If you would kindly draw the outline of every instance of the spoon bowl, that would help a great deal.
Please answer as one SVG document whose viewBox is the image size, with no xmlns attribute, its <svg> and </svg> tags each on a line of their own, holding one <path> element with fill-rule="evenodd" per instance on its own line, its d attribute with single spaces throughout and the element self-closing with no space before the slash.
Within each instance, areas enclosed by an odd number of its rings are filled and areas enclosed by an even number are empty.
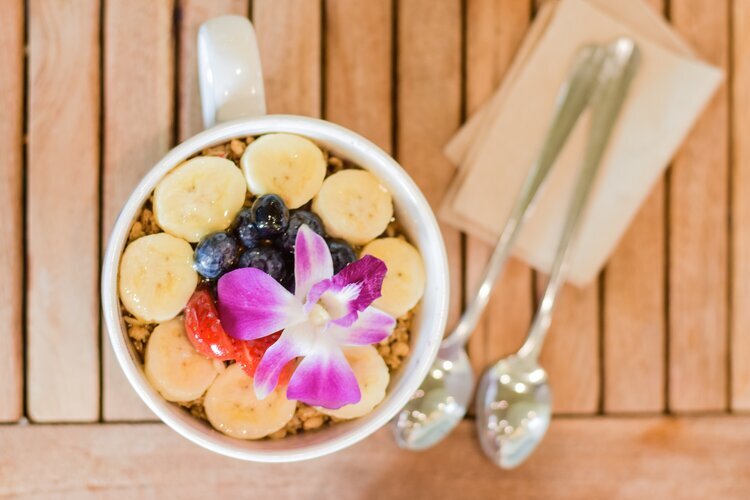
<svg viewBox="0 0 750 500">
<path fill-rule="evenodd" d="M 400 447 L 413 450 L 422 450 L 434 445 L 452 430 L 464 416 L 470 402 L 474 379 L 474 374 L 465 350 L 459 349 L 449 358 L 438 356 L 429 371 L 420 388 L 396 417 L 394 429 L 394 437 Z"/>
<path fill-rule="evenodd" d="M 547 382 L 547 373 L 533 360 L 512 355 L 491 366 L 483 375 L 478 386 L 476 403 L 477 411 L 476 426 L 484 453 L 499 466 L 505 469 L 511 469 L 521 464 L 534 450 L 545 434 L 550 422 L 551 412 L 551 392 Z"/>
</svg>

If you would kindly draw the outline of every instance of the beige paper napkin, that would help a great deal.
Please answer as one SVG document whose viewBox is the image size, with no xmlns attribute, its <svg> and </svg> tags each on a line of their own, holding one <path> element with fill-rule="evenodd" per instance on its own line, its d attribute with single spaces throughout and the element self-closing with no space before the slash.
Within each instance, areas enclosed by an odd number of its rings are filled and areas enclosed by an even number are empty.
<svg viewBox="0 0 750 500">
<path fill-rule="evenodd" d="M 580 286 L 595 278 L 635 214 L 722 79 L 721 71 L 695 59 L 688 47 L 651 9 L 639 0 L 562 0 L 543 5 L 504 82 L 492 98 L 457 134 L 445 150 L 448 157 L 461 166 L 460 173 L 446 196 L 440 211 L 441 218 L 489 242 L 495 241 L 508 215 L 524 177 L 540 147 L 550 121 L 556 96 L 575 52 L 581 45 L 595 41 L 606 42 L 623 35 L 634 37 L 642 51 L 642 62 L 608 148 L 576 245 L 575 256 L 570 266 L 569 281 Z M 514 251 L 515 255 L 543 272 L 549 271 L 586 139 L 586 119 L 577 126 L 554 167 Z"/>
</svg>

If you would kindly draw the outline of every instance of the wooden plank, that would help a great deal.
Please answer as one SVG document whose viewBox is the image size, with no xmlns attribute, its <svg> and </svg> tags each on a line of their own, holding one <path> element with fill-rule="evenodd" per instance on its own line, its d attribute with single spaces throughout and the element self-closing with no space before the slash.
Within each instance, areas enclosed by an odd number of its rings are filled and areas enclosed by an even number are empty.
<svg viewBox="0 0 750 500">
<path fill-rule="evenodd" d="M 135 0 L 127 2 L 108 1 L 105 6 L 104 33 L 105 37 L 104 144 L 104 166 L 103 235 L 106 241 L 117 214 L 139 180 L 170 147 L 173 140 L 174 50 L 172 1 Z M 115 358 L 108 340 L 103 339 L 104 363 L 103 417 L 108 420 L 137 420 L 154 418 L 129 385 Z"/>
<path fill-rule="evenodd" d="M 326 18 L 325 111 L 325 118 L 360 133 L 387 151 L 391 151 L 392 133 L 392 108 L 391 104 L 392 90 L 392 0 L 326 0 Z M 363 29 L 358 20 L 366 20 L 367 29 Z"/>
<path fill-rule="evenodd" d="M 4 285 L 0 291 L 0 324 L 4 325 L 4 334 L 0 336 L 0 357 L 3 361 L 0 368 L 0 422 L 16 421 L 21 417 L 23 410 L 23 358 L 22 349 L 23 265 L 23 222 L 22 218 L 23 164 L 24 26 L 24 5 L 21 0 L 0 2 L 0 19 L 4 19 L 4 29 L 0 31 L 0 87 L 0 109 L 4 110 L 0 123 L 0 151 L 4 152 L 0 158 L 0 212 L 3 216 L 0 226 L 0 272 L 4 277 Z"/>
<path fill-rule="evenodd" d="M 512 0 L 469 0 L 467 4 L 466 37 L 466 74 L 465 91 L 467 111 L 470 115 L 489 99 L 501 82 L 527 30 L 531 14 L 531 2 Z M 530 268 L 519 261 L 511 259 L 494 291 L 479 329 L 475 331 L 469 344 L 469 354 L 476 373 L 480 373 L 492 362 L 516 350 L 521 344 L 530 324 L 533 307 L 532 292 L 533 280 Z M 493 247 L 474 237 L 467 236 L 465 290 L 472 295 L 477 288 Z"/>
<path fill-rule="evenodd" d="M 454 173 L 454 168 L 443 155 L 442 149 L 459 126 L 461 119 L 461 2 L 457 0 L 434 2 L 427 0 L 400 0 L 397 9 L 397 112 L 396 157 L 417 183 L 435 210 Z M 461 234 L 455 229 L 443 224 L 441 228 L 448 254 L 451 292 L 450 302 L 449 325 L 455 322 L 460 312 L 462 296 L 462 267 Z"/>
<path fill-rule="evenodd" d="M 580 414 L 595 413 L 599 408 L 600 381 L 599 330 L 598 317 L 599 311 L 598 282 L 581 289 L 566 285 L 560 293 L 551 327 L 539 361 L 548 373 L 553 396 L 553 409 L 556 413 L 571 414 Z M 537 288 L 541 294 L 546 284 L 546 276 L 538 276 Z"/>
<path fill-rule="evenodd" d="M 28 498 L 177 498 L 248 497 L 283 499 L 322 498 L 372 499 L 377 498 L 516 498 L 557 499 L 601 498 L 746 498 L 750 483 L 750 451 L 744 444 L 750 437 L 750 418 L 727 416 L 685 419 L 663 418 L 594 418 L 556 420 L 540 448 L 525 465 L 511 472 L 501 471 L 484 458 L 476 445 L 473 424 L 464 421 L 444 443 L 418 454 L 397 449 L 388 429 L 381 429 L 374 436 L 342 452 L 316 460 L 282 465 L 247 463 L 215 455 L 192 444 L 161 424 L 125 424 L 0 427 L 0 468 L 3 472 L 0 496 Z"/>
<path fill-rule="evenodd" d="M 669 409 L 677 411 L 724 410 L 728 402 L 727 330 L 728 170 L 728 95 L 726 83 L 719 90 L 674 161 L 671 179 L 669 216 L 670 220 L 669 251 Z M 728 3 L 693 0 L 671 0 L 670 9 L 673 25 L 706 60 L 723 68 L 728 69 Z"/>
<path fill-rule="evenodd" d="M 610 260 L 605 272 L 604 311 L 604 412 L 661 412 L 665 406 L 665 311 L 664 307 L 665 267 L 664 189 L 664 182 L 660 180 L 645 203 Z"/>
<path fill-rule="evenodd" d="M 290 113 L 318 117 L 321 113 L 321 5 L 318 1 L 276 0 L 254 0 L 252 11 L 253 22 L 256 29 L 263 68 L 267 108 L 268 113 Z"/>
<path fill-rule="evenodd" d="M 28 409 L 30 418 L 39 421 L 92 421 L 99 417 L 99 312 L 98 289 L 99 245 L 99 85 L 99 1 L 91 0 L 61 3 L 54 0 L 31 0 L 29 10 L 28 192 L 27 214 L 28 296 L 27 309 Z"/>
<path fill-rule="evenodd" d="M 665 306 L 665 205 L 664 182 L 660 181 L 653 190 L 610 259 L 604 275 L 603 332 L 604 412 L 661 412 L 665 406 L 665 345 L 666 341 Z M 650 5 L 660 12 L 664 10 L 663 0 L 651 0 Z"/>
<path fill-rule="evenodd" d="M 203 129 L 198 82 L 197 65 L 197 35 L 200 24 L 213 17 L 232 14 L 244 16 L 248 16 L 249 0 L 182 0 L 179 7 L 180 11 L 179 25 L 178 84 L 178 140 L 182 141 L 195 134 Z"/>
<path fill-rule="evenodd" d="M 732 282 L 731 351 L 731 407 L 737 410 L 750 410 L 750 310 L 747 306 L 750 301 L 750 261 L 747 257 L 750 253 L 750 116 L 747 112 L 750 107 L 750 62 L 747 57 L 750 46 L 750 3 L 746 1 L 734 1 L 732 14 L 733 30 L 732 49 L 733 53 L 732 114 L 732 227 L 731 231 L 732 243 L 731 282 Z"/>
</svg>

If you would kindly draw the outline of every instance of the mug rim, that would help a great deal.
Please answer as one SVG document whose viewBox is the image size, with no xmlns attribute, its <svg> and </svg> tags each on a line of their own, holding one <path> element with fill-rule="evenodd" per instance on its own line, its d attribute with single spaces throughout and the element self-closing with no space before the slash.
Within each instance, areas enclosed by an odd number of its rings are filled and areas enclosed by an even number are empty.
<svg viewBox="0 0 750 500">
<path fill-rule="evenodd" d="M 258 462 L 290 462 L 315 458 L 341 450 L 367 437 L 388 423 L 408 401 L 421 384 L 438 352 L 447 321 L 449 296 L 448 262 L 443 238 L 433 211 L 422 193 L 406 171 L 389 155 L 380 148 L 355 132 L 325 120 L 293 115 L 266 115 L 222 123 L 188 138 L 169 151 L 144 175 L 123 206 L 112 229 L 102 263 L 101 297 L 105 328 L 119 365 L 129 382 L 140 398 L 159 419 L 185 438 L 207 449 L 229 457 Z M 420 331 L 427 334 L 421 354 L 415 348 L 407 360 L 417 356 L 413 370 L 407 379 L 392 387 L 383 403 L 368 415 L 352 421 L 351 429 L 331 438 L 296 449 L 250 449 L 232 445 L 225 438 L 211 435 L 174 414 L 174 410 L 183 411 L 157 393 L 132 355 L 133 346 L 127 340 L 119 304 L 118 285 L 119 262 L 135 215 L 161 178 L 185 159 L 206 147 L 235 138 L 274 132 L 296 133 L 314 139 L 323 135 L 339 143 L 342 148 L 357 152 L 389 172 L 408 196 L 410 204 L 416 207 L 418 223 L 425 226 L 431 261 L 424 259 L 426 271 L 435 266 L 443 271 L 427 278 L 435 281 L 434 303 L 429 305 L 428 325 L 420 327 Z M 426 311 L 424 297 L 419 307 Z M 357 164 L 369 170 L 370 165 Z M 188 419 L 197 420 L 191 414 Z"/>
</svg>

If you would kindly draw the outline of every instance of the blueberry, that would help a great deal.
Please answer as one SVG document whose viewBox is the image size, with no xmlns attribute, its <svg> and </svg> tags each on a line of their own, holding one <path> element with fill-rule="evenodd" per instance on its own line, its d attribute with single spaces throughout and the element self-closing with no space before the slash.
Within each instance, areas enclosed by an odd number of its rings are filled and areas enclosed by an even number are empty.
<svg viewBox="0 0 750 500">
<path fill-rule="evenodd" d="M 261 237 L 258 230 L 253 221 L 253 216 L 251 208 L 245 208 L 239 212 L 232 225 L 232 230 L 241 244 L 247 248 L 252 248 L 258 246 L 262 238 Z"/>
<path fill-rule="evenodd" d="M 239 267 L 250 267 L 260 269 L 281 283 L 286 279 L 286 265 L 283 253 L 274 247 L 266 246 L 259 247 L 246 250 L 240 257 L 239 262 Z"/>
<path fill-rule="evenodd" d="M 239 255 L 239 245 L 235 238 L 224 232 L 216 232 L 208 235 L 201 240 L 197 246 L 194 253 L 194 267 L 199 274 L 205 278 L 214 279 L 219 277 L 233 268 L 237 263 Z"/>
<path fill-rule="evenodd" d="M 260 236 L 264 238 L 268 238 L 276 236 L 284 232 L 288 227 L 290 216 L 287 208 L 283 201 L 278 195 L 272 194 L 267 194 L 261 196 L 256 199 L 251 208 L 254 222 Z"/>
<path fill-rule="evenodd" d="M 293 272 L 288 272 L 284 279 L 280 282 L 289 292 L 294 293 L 295 291 L 295 276 Z"/>
<path fill-rule="evenodd" d="M 321 236 L 325 236 L 322 220 L 312 212 L 304 210 L 298 210 L 291 214 L 288 227 L 284 233 L 277 240 L 279 246 L 288 252 L 293 252 L 299 227 L 304 224 L 308 225 L 314 232 Z"/>
<path fill-rule="evenodd" d="M 292 293 L 294 293 L 296 288 L 294 256 L 293 254 L 283 252 L 285 259 L 286 269 L 287 269 L 285 278 L 280 282 L 286 289 Z"/>
<path fill-rule="evenodd" d="M 337 239 L 328 240 L 328 245 L 333 262 L 334 274 L 336 274 L 349 264 L 353 263 L 357 258 L 355 253 L 351 246 L 345 241 Z"/>
</svg>

